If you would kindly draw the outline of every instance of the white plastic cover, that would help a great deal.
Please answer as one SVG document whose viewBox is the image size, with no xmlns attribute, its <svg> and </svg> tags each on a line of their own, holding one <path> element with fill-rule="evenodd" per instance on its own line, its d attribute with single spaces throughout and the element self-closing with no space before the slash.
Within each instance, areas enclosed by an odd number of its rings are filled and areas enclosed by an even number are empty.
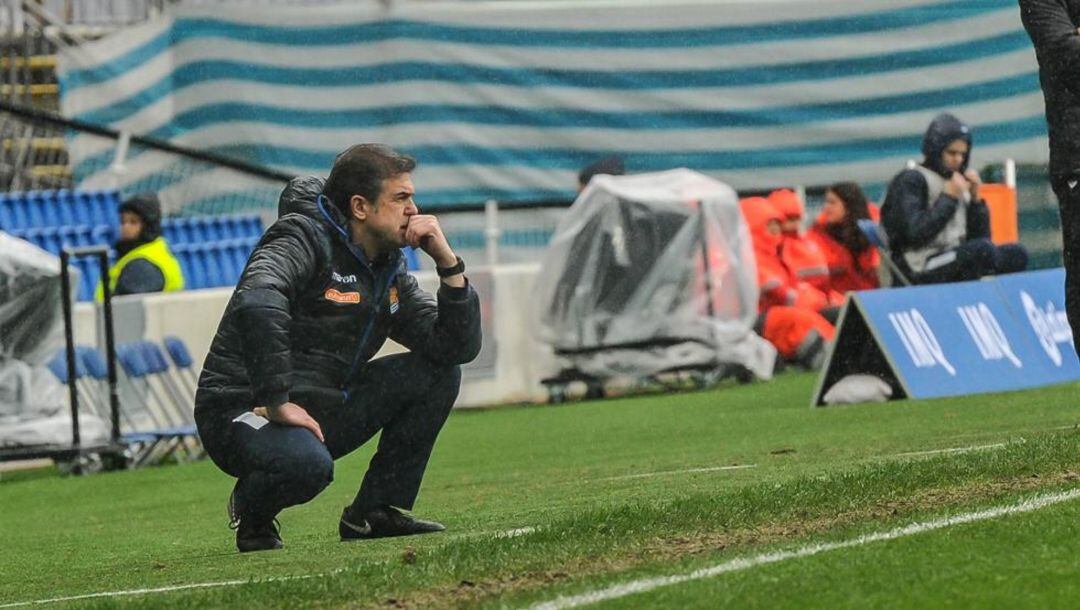
<svg viewBox="0 0 1080 610">
<path fill-rule="evenodd" d="M 771 377 L 776 350 L 752 330 L 757 315 L 758 291 L 752 243 L 733 188 L 688 168 L 663 172 L 625 176 L 596 176 L 582 192 L 559 225 L 548 248 L 535 289 L 534 302 L 538 338 L 581 372 L 602 378 L 618 375 L 644 376 L 676 368 L 742 365 L 763 379 Z"/>
<path fill-rule="evenodd" d="M 65 405 L 64 387 L 43 365 L 63 346 L 63 324 L 59 258 L 21 239 L 0 231 L 0 415 L 7 416 L 54 412 Z M 73 293 L 78 284 L 79 273 L 72 267 L 71 277 Z"/>
</svg>

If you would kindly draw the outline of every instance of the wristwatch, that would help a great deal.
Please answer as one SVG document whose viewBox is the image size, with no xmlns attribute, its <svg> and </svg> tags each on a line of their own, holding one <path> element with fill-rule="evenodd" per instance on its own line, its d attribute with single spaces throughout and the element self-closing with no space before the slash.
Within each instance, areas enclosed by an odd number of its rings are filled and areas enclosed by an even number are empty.
<svg viewBox="0 0 1080 610">
<path fill-rule="evenodd" d="M 460 256 L 456 256 L 457 261 L 455 265 L 444 268 L 435 266 L 437 274 L 440 278 L 444 278 L 463 273 L 465 269 L 465 265 Z"/>
</svg>

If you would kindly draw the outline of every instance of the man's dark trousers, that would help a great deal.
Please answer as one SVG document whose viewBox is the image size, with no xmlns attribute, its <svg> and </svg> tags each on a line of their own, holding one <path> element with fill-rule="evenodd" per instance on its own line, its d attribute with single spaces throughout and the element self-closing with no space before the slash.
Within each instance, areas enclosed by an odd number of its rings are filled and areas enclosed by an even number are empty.
<svg viewBox="0 0 1080 610">
<path fill-rule="evenodd" d="M 1074 343 L 1080 355 L 1080 186 L 1079 177 L 1060 176 L 1052 178 L 1051 183 L 1058 200 L 1063 236 L 1063 261 L 1066 274 L 1065 292 L 1067 317 L 1073 332 Z"/>
<path fill-rule="evenodd" d="M 386 505 L 409 510 L 415 501 L 433 445 L 459 393 L 461 375 L 459 366 L 439 365 L 409 352 L 373 360 L 361 367 L 346 397 L 338 390 L 295 388 L 290 397 L 320 423 L 326 442 L 324 446 L 308 429 L 262 421 L 247 414 L 251 406 L 206 408 L 197 410 L 196 416 L 205 449 L 217 465 L 238 479 L 235 500 L 241 518 L 257 523 L 272 520 L 282 509 L 311 500 L 333 480 L 333 461 L 353 451 L 382 430 L 377 451 L 372 460 L 352 507 L 359 510 Z"/>
<path fill-rule="evenodd" d="M 1020 272 L 1026 269 L 1028 262 L 1028 256 L 1026 248 L 1020 244 L 995 245 L 990 239 L 981 238 L 966 241 L 954 250 L 955 259 L 930 271 L 915 275 L 910 279 L 917 284 L 927 284 L 969 281 L 978 279 L 985 276 Z"/>
</svg>

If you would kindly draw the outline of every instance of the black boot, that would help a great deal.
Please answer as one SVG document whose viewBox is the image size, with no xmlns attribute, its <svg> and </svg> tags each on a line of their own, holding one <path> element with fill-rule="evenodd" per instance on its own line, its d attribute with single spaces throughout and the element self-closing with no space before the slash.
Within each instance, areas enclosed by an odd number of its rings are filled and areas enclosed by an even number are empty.
<svg viewBox="0 0 1080 610">
<path fill-rule="evenodd" d="M 406 514 L 393 507 L 387 506 L 367 510 L 359 516 L 354 515 L 349 506 L 344 509 L 339 525 L 339 533 L 342 541 L 413 535 L 438 532 L 446 529 L 443 525 L 437 522 L 421 520 Z"/>
<path fill-rule="evenodd" d="M 250 519 L 242 519 L 235 504 L 235 488 L 230 496 L 228 504 L 229 524 L 230 528 L 236 530 L 236 545 L 240 553 L 248 552 L 279 549 L 283 548 L 283 542 L 280 535 L 280 527 L 275 518 L 265 522 L 254 522 Z"/>
</svg>

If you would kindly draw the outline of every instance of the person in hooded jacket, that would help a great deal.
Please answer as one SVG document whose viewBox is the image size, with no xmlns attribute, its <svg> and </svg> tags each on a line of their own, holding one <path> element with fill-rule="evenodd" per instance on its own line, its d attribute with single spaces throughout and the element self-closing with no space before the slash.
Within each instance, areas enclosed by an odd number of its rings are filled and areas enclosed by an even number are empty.
<svg viewBox="0 0 1080 610">
<path fill-rule="evenodd" d="M 1063 240 L 1063 259 L 1066 275 L 1065 288 L 1067 316 L 1073 332 L 1075 348 L 1080 352 L 1080 28 L 1080 0 L 1019 0 L 1021 20 L 1033 43 L 1039 67 L 1039 79 L 1044 96 L 1050 155 L 1050 182 L 1059 203 Z"/>
<path fill-rule="evenodd" d="M 953 282 L 977 279 L 984 276 L 1023 271 L 1028 264 L 1027 250 L 1020 244 L 996 245 L 990 241 L 990 220 L 988 208 L 979 195 L 981 181 L 977 173 L 968 168 L 972 144 L 972 135 L 969 127 L 951 114 L 943 113 L 933 119 L 925 132 L 922 148 L 924 159 L 920 165 L 900 172 L 891 180 L 881 211 L 883 227 L 889 238 L 891 253 L 896 264 L 914 284 Z"/>
<path fill-rule="evenodd" d="M 807 236 L 816 243 L 825 256 L 829 271 L 829 285 L 832 290 L 841 293 L 879 288 L 880 283 L 879 276 L 880 256 L 878 249 L 873 246 L 858 225 L 859 220 L 868 219 L 878 223 L 880 216 L 878 208 L 867 200 L 861 188 L 852 181 L 832 184 L 826 191 L 824 205 L 813 227 L 808 231 Z"/>
<path fill-rule="evenodd" d="M 834 339 L 835 327 L 819 312 L 828 307 L 827 296 L 808 284 L 794 280 L 780 259 L 780 246 L 783 240 L 781 227 L 784 217 L 766 198 L 751 197 L 740 200 L 740 207 L 749 228 L 755 256 L 760 293 L 758 318 L 754 330 L 775 346 L 782 360 L 801 364 L 807 368 L 817 368 L 823 361 L 825 343 Z"/>
<path fill-rule="evenodd" d="M 146 293 L 179 291 L 184 288 L 184 279 L 180 264 L 170 251 L 161 231 L 161 207 L 157 195 L 150 193 L 141 193 L 123 201 L 119 207 L 120 220 L 119 237 L 114 246 L 118 261 L 109 269 L 108 278 L 111 295 L 116 296 Z M 96 301 L 104 300 L 104 287 L 100 281 L 95 294 Z"/>
<path fill-rule="evenodd" d="M 830 302 L 841 302 L 840 295 L 830 295 L 829 271 L 826 258 L 816 242 L 808 238 L 801 228 L 805 212 L 805 206 L 798 194 L 789 189 L 779 189 L 769 193 L 768 200 L 783 216 L 781 227 L 783 237 L 780 250 L 781 260 L 797 280 L 807 283 L 830 296 Z"/>
<path fill-rule="evenodd" d="M 761 309 L 776 305 L 790 306 L 820 313 L 828 318 L 834 316 L 839 302 L 831 292 L 822 290 L 799 277 L 783 258 L 783 254 L 786 238 L 783 232 L 784 215 L 768 199 L 760 197 L 751 197 L 740 200 L 740 205 L 752 235 L 758 270 Z"/>
<path fill-rule="evenodd" d="M 407 514 L 413 507 L 434 443 L 459 393 L 461 364 L 474 360 L 481 346 L 480 303 L 435 216 L 419 213 L 411 180 L 416 161 L 382 144 L 359 144 L 338 155 L 328 178 L 295 177 L 281 193 L 278 218 L 254 249 L 224 313 L 199 380 L 195 412 L 199 434 L 212 461 L 237 480 L 229 501 L 230 525 L 236 529 L 236 545 L 241 552 L 282 548 L 283 544 L 275 517 L 285 508 L 310 501 L 332 481 L 335 460 L 355 450 L 381 430 L 380 442 L 353 502 L 342 513 L 337 527 L 341 541 L 436 532 L 445 527 Z M 421 290 L 406 270 L 401 247 L 418 247 L 432 258 L 441 281 L 436 297 Z M 371 360 L 388 337 L 411 351 Z"/>
</svg>

